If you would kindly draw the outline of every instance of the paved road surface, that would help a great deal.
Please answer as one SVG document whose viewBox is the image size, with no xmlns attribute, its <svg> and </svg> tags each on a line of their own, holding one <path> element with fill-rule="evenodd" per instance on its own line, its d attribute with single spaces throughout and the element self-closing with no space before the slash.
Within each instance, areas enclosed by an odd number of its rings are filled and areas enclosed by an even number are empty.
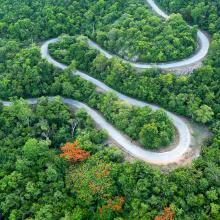
<svg viewBox="0 0 220 220">
<path fill-rule="evenodd" d="M 80 102 L 74 100 L 68 99 L 64 99 L 64 102 L 76 107 L 80 108 L 80 107 L 84 108 L 97 124 L 108 132 L 109 136 L 113 139 L 129 153 L 135 157 L 151 163 L 158 164 L 166 164 L 170 163 L 177 162 L 189 148 L 191 143 L 191 137 L 190 130 L 184 119 L 166 110 L 168 117 L 172 120 L 174 125 L 178 131 L 179 135 L 179 141 L 175 147 L 175 148 L 169 151 L 161 153 L 152 152 L 144 149 L 134 144 L 120 132 L 116 129 L 110 124 L 99 114 L 95 111 L 86 105 Z M 126 101 L 130 104 L 143 107 L 144 106 L 148 106 L 155 110 L 162 109 L 155 105 L 150 104 L 128 97 L 112 89 L 100 81 L 82 72 L 78 71 L 74 71 L 73 74 L 78 75 L 94 84 L 98 87 L 107 92 L 111 91 L 115 92 L 120 99 Z M 55 66 L 62 69 L 66 69 L 67 66 L 54 60 L 49 54 L 48 50 L 48 46 L 50 43 L 54 43 L 59 40 L 56 38 L 47 41 L 42 45 L 41 50 L 42 57 L 46 59 Z"/>
</svg>

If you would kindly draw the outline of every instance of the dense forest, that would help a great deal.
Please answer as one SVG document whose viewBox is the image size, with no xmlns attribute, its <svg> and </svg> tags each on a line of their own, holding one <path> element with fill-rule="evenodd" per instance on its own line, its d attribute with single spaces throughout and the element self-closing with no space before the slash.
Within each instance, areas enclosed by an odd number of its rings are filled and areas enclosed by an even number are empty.
<svg viewBox="0 0 220 220">
<path fill-rule="evenodd" d="M 57 2 L 53 0 L 41 1 L 34 0 L 30 2 L 22 0 L 13 1 L 5 0 L 0 3 L 0 18 L 2 18 L 0 25 L 0 33 L 6 36 L 32 42 L 37 39 L 43 39 L 56 36 L 62 33 L 75 34 L 84 34 L 96 41 L 105 48 L 127 59 L 134 60 L 146 61 L 150 62 L 167 61 L 184 58 L 190 56 L 196 47 L 196 27 L 190 29 L 180 15 L 172 15 L 168 21 L 164 21 L 153 13 L 147 6 L 144 0 L 132 0 L 124 1 L 120 0 L 114 1 L 65 1 Z"/>
<path fill-rule="evenodd" d="M 91 38 L 110 51 L 128 59 L 138 59 L 142 61 L 166 61 L 187 57 L 196 49 L 196 27 L 190 29 L 179 14 L 173 16 L 167 21 L 163 21 L 152 12 L 143 1 L 107 1 L 101 0 L 97 1 L 11 0 L 1 0 L 0 8 L 0 98 L 14 102 L 11 106 L 0 106 L 0 219 L 62 219 L 67 220 L 100 219 L 157 219 L 169 212 L 178 220 L 220 219 L 220 89 L 220 33 L 219 2 L 200 0 L 192 1 L 172 0 L 158 1 L 166 11 L 180 13 L 189 22 L 199 26 L 209 32 L 212 42 L 209 54 L 202 67 L 189 75 L 177 76 L 172 73 L 165 74 L 155 68 L 139 73 L 129 65 L 124 63 L 117 57 L 108 60 L 97 51 L 88 47 L 87 37 Z M 74 110 L 63 103 L 61 98 L 57 97 L 52 100 L 40 96 L 59 95 L 68 97 L 84 102 L 102 113 L 108 121 L 134 139 L 139 141 L 147 148 L 157 148 L 171 142 L 174 137 L 174 129 L 163 110 L 154 112 L 148 107 L 140 108 L 134 107 L 122 102 L 112 93 L 102 94 L 90 83 L 70 73 L 75 68 L 83 71 L 127 95 L 157 104 L 208 126 L 214 135 L 202 147 L 201 156 L 190 165 L 165 172 L 158 168 L 141 161 L 127 161 L 124 155 L 119 149 L 109 145 L 106 132 L 95 127 L 94 123 L 84 110 Z M 51 56 L 64 63 L 71 65 L 65 72 L 55 68 L 40 56 L 39 43 L 51 37 L 55 37 L 65 33 L 71 36 L 63 35 L 58 43 L 50 46 Z M 36 105 L 30 105 L 21 98 L 40 97 Z M 113 37 L 117 33 L 117 40 Z"/>
</svg>

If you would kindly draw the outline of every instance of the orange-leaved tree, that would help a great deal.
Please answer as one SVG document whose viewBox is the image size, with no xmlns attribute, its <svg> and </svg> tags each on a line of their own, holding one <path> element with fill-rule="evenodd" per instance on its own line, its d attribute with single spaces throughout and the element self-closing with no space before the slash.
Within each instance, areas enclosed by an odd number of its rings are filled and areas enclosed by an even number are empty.
<svg viewBox="0 0 220 220">
<path fill-rule="evenodd" d="M 164 209 L 164 214 L 156 216 L 155 219 L 156 220 L 174 220 L 174 216 L 175 212 L 172 210 L 170 209 L 172 208 L 166 207 Z"/>
<path fill-rule="evenodd" d="M 121 211 L 122 209 L 122 207 L 125 201 L 125 198 L 121 196 L 119 198 L 118 196 L 113 199 L 115 200 L 110 199 L 108 200 L 108 204 L 103 206 L 99 209 L 100 214 L 102 214 L 103 210 L 106 209 L 110 209 L 116 211 Z"/>
<path fill-rule="evenodd" d="M 73 143 L 67 142 L 64 146 L 60 148 L 63 153 L 61 154 L 60 155 L 60 156 L 65 158 L 70 161 L 76 162 L 85 160 L 86 159 L 90 156 L 90 153 L 86 151 L 81 149 L 79 146 L 79 142 L 77 140 Z"/>
</svg>

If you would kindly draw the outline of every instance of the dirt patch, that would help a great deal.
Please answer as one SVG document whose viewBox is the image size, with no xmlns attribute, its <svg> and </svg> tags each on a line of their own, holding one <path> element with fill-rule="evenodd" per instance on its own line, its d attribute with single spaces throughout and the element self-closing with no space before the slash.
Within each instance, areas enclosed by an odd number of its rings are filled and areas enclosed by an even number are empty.
<svg viewBox="0 0 220 220">
<path fill-rule="evenodd" d="M 189 126 L 191 134 L 192 139 L 190 147 L 188 150 L 177 162 L 173 163 L 163 166 L 158 166 L 160 167 L 162 171 L 167 172 L 176 168 L 184 166 L 191 165 L 192 161 L 197 159 L 200 155 L 201 149 L 202 146 L 205 141 L 206 140 L 212 136 L 212 134 L 205 125 L 201 125 L 192 121 L 187 121 L 187 123 Z"/>
</svg>

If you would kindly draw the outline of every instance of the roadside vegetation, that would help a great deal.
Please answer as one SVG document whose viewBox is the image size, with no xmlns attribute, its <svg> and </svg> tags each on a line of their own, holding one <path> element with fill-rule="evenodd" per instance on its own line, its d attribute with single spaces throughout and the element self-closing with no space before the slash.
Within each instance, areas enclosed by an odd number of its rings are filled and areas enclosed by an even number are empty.
<svg viewBox="0 0 220 220">
<path fill-rule="evenodd" d="M 188 56 L 195 48 L 194 30 L 189 30 L 179 14 L 171 17 L 177 18 L 166 23 L 153 15 L 145 5 L 135 1 L 115 1 L 111 8 L 105 7 L 113 1 L 72 1 L 36 0 L 32 1 L 20 0 L 1 0 L 0 8 L 0 99 L 11 100 L 15 103 L 8 107 L 0 106 L 0 218 L 7 219 L 78 219 L 118 219 L 159 219 L 172 216 L 176 219 L 204 220 L 220 218 L 220 113 L 220 61 L 219 2 L 199 0 L 194 2 L 177 0 L 160 1 L 166 9 L 182 13 L 184 17 L 188 17 L 190 22 L 207 30 L 212 35 L 212 43 L 209 54 L 204 63 L 203 67 L 186 76 L 176 76 L 172 73 L 163 74 L 158 70 L 150 70 L 138 73 L 128 65 L 123 63 L 117 58 L 107 60 L 96 51 L 88 47 L 83 39 L 77 37 L 84 34 L 95 40 L 99 30 L 109 32 L 112 24 L 120 32 L 124 45 L 120 44 L 113 51 L 110 39 L 96 40 L 114 53 L 119 53 L 128 39 L 135 42 L 127 36 L 125 20 L 133 21 L 133 28 L 144 20 L 149 24 L 146 33 L 157 33 L 154 25 L 149 23 L 153 21 L 162 27 L 170 26 L 171 40 L 174 36 L 181 41 L 177 43 L 189 49 L 186 54 L 181 54 L 181 47 L 176 48 L 177 52 L 171 49 L 170 57 L 159 57 L 160 45 L 173 47 L 174 43 L 165 41 L 158 46 L 152 36 L 147 36 L 158 50 L 157 56 L 149 55 L 141 57 L 146 51 L 131 50 L 130 58 L 138 51 L 140 59 L 170 60 Z M 143 122 L 141 117 L 147 115 L 147 123 L 154 123 L 158 129 L 170 129 L 169 122 L 162 112 L 153 112 L 147 108 L 134 108 L 118 101 L 112 94 L 102 94 L 97 92 L 93 85 L 78 77 L 71 75 L 71 69 L 64 72 L 56 69 L 41 58 L 38 43 L 51 37 L 56 37 L 67 32 L 71 37 L 66 36 L 57 44 L 51 46 L 50 51 L 56 59 L 82 70 L 120 91 L 134 97 L 160 105 L 177 113 L 190 117 L 195 121 L 206 124 L 214 134 L 202 147 L 201 156 L 190 165 L 166 172 L 140 161 L 125 161 L 122 153 L 119 149 L 108 145 L 106 132 L 95 127 L 92 120 L 83 110 L 75 111 L 64 105 L 59 97 L 49 102 L 46 97 L 41 97 L 36 105 L 30 106 L 22 98 L 55 95 L 63 95 L 85 102 L 105 114 L 109 121 L 116 124 L 129 135 L 140 139 L 145 136 L 145 125 L 141 126 L 135 123 Z M 125 10 L 126 19 L 120 19 L 118 24 L 111 22 L 123 15 Z M 186 44 L 181 43 L 183 34 L 188 39 Z M 141 32 L 133 37 L 144 36 Z M 128 56 L 125 49 L 123 56 Z M 111 9 L 112 13 L 106 14 Z M 141 8 L 138 12 L 135 8 Z"/>
</svg>

